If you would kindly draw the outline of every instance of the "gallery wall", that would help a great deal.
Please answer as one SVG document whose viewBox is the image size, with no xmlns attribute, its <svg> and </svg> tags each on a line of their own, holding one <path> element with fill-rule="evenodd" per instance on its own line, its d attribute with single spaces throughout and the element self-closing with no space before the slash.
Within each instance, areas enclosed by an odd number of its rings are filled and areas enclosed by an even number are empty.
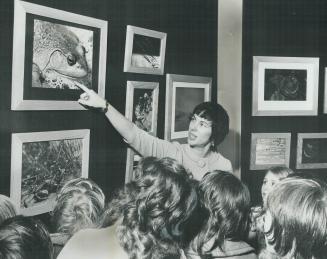
<svg viewBox="0 0 327 259">
<path fill-rule="evenodd" d="M 126 85 L 128 80 L 137 81 L 150 81 L 159 82 L 158 136 L 162 138 L 164 134 L 164 129 L 166 73 L 212 77 L 212 96 L 217 96 L 217 1 L 161 0 L 156 1 L 144 0 L 72 0 L 68 1 L 34 0 L 30 2 L 108 21 L 108 29 L 105 95 L 108 101 L 121 112 L 125 112 Z M 82 129 L 90 129 L 89 177 L 99 184 L 107 195 L 124 183 L 126 155 L 126 145 L 119 135 L 107 121 L 103 115 L 93 111 L 11 111 L 11 99 L 14 1 L 5 0 L 0 2 L 0 23 L 2 35 L 0 42 L 1 69 L 0 74 L 1 83 L 0 106 L 0 193 L 10 195 L 11 151 L 11 134 L 16 133 Z M 123 72 L 126 29 L 126 25 L 132 25 L 167 33 L 167 39 L 164 75 L 149 75 Z"/>
<path fill-rule="evenodd" d="M 322 1 L 307 1 L 303 0 L 295 1 L 271 0 L 244 0 L 243 19 L 243 57 L 242 92 L 242 161 L 241 166 L 242 170 L 241 174 L 244 181 L 249 185 L 254 202 L 260 202 L 260 189 L 265 171 L 263 170 L 250 170 L 251 142 L 251 133 L 266 133 L 287 132 L 291 133 L 290 168 L 296 171 L 297 133 L 307 133 L 326 132 L 327 128 L 327 114 L 323 113 L 324 99 L 324 78 L 325 74 L 324 70 L 327 65 L 327 50 L 326 15 L 327 5 Z M 252 116 L 252 112 L 253 90 L 252 86 L 253 78 L 253 56 L 307 57 L 319 57 L 319 75 L 318 114 L 310 116 Z M 327 169 L 319 168 L 313 169 L 303 169 L 298 171 L 311 174 L 327 181 Z"/>
</svg>

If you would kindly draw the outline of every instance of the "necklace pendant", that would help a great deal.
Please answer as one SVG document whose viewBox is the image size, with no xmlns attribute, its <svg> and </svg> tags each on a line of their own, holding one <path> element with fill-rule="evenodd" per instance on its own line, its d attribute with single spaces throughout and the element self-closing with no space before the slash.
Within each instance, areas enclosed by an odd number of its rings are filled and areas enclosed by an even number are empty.
<svg viewBox="0 0 327 259">
<path fill-rule="evenodd" d="M 199 160 L 197 163 L 199 167 L 203 168 L 206 164 L 204 160 Z"/>
</svg>

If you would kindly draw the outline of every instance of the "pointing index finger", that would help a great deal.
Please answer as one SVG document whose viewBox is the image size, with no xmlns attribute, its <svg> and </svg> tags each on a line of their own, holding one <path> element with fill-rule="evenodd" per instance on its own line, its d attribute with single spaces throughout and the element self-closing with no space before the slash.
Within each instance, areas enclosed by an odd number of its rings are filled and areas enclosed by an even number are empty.
<svg viewBox="0 0 327 259">
<path fill-rule="evenodd" d="M 76 82 L 73 83 L 82 90 L 87 93 L 89 93 L 91 90 L 84 85 L 80 83 Z"/>
</svg>

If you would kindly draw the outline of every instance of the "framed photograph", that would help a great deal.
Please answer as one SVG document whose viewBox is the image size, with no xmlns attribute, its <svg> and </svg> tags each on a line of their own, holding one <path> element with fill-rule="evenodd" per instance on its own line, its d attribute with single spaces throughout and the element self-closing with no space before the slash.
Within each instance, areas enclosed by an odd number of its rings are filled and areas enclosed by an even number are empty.
<svg viewBox="0 0 327 259">
<path fill-rule="evenodd" d="M 162 75 L 164 72 L 164 66 L 165 56 L 166 42 L 167 34 L 165 33 L 129 25 L 127 26 L 126 37 L 125 53 L 124 66 L 124 72 L 130 72 L 148 74 L 157 74 Z"/>
<path fill-rule="evenodd" d="M 104 98 L 105 94 L 106 64 L 107 34 L 107 21 L 97 19 L 22 1 L 15 0 L 13 48 L 12 79 L 12 110 L 85 110 L 77 101 L 82 91 L 75 85 L 76 81 L 95 91 Z"/>
<path fill-rule="evenodd" d="M 327 168 L 327 133 L 298 133 L 297 148 L 297 155 L 296 168 L 299 169 L 326 168 Z"/>
<path fill-rule="evenodd" d="M 165 139 L 170 140 L 186 138 L 188 133 L 189 117 L 196 105 L 205 101 L 210 101 L 211 97 L 211 89 L 212 79 L 208 77 L 194 76 L 170 74 L 166 74 L 166 82 L 165 127 Z"/>
<path fill-rule="evenodd" d="M 290 153 L 291 133 L 252 133 L 251 138 L 251 149 L 250 170 L 262 170 L 267 169 L 273 166 L 289 166 L 290 157 Z"/>
<path fill-rule="evenodd" d="M 318 99 L 319 62 L 319 58 L 295 57 L 281 57 L 253 56 L 253 91 L 252 116 L 294 116 L 317 115 Z"/>
<path fill-rule="evenodd" d="M 326 115 L 327 111 L 327 67 L 325 67 L 325 71 L 324 86 L 324 112 Z"/>
<path fill-rule="evenodd" d="M 44 213 L 52 210 L 54 206 L 57 191 L 69 180 L 80 177 L 88 177 L 89 153 L 90 130 L 84 129 L 82 130 L 52 131 L 45 132 L 15 133 L 12 134 L 11 166 L 11 175 L 10 196 L 21 214 L 29 216 Z"/>
<path fill-rule="evenodd" d="M 159 93 L 159 82 L 149 82 L 131 81 L 127 81 L 127 90 L 126 99 L 125 116 L 140 128 L 152 135 L 155 136 L 157 135 L 158 101 Z M 133 179 L 133 170 L 139 161 L 140 157 L 135 151 L 128 147 L 127 152 L 127 158 L 126 165 L 125 182 L 127 183 Z"/>
</svg>

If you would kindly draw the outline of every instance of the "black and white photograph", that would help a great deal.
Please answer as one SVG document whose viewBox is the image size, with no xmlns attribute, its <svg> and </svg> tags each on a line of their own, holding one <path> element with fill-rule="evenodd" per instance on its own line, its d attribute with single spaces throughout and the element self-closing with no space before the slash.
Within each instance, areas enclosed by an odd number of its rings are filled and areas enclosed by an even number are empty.
<svg viewBox="0 0 327 259">
<path fill-rule="evenodd" d="M 51 210 L 56 198 L 56 194 L 66 182 L 73 179 L 88 175 L 88 170 L 89 134 L 89 130 L 72 130 L 70 131 L 36 132 L 30 133 L 19 133 L 13 134 L 12 139 L 11 197 L 16 200 L 20 212 L 27 215 L 33 215 L 46 212 Z"/>
<path fill-rule="evenodd" d="M 327 133 L 298 133 L 297 160 L 297 168 L 303 169 L 308 168 L 327 168 Z"/>
<path fill-rule="evenodd" d="M 106 76 L 107 29 L 108 25 L 106 21 L 61 10 L 18 0 L 14 0 L 14 31 L 12 87 L 11 110 L 84 110 L 76 101 L 81 92 L 77 84 L 81 84 L 103 96 L 105 92 L 104 80 Z"/>
<path fill-rule="evenodd" d="M 282 259 L 327 259 L 327 1 L 287 0 L 170 0 L 0 0 L 0 77 L 1 83 L 0 106 L 0 259 Z"/>
<path fill-rule="evenodd" d="M 146 74 L 156 74 L 161 75 L 164 73 L 164 69 L 166 49 L 167 33 L 140 27 L 129 25 L 127 25 L 126 30 L 126 39 L 124 59 L 124 72 L 128 72 Z"/>
<path fill-rule="evenodd" d="M 178 139 L 185 139 L 188 134 L 190 119 L 194 108 L 199 104 L 206 101 L 209 101 L 211 97 L 211 87 L 212 79 L 208 77 L 194 76 L 188 75 L 166 74 L 166 97 L 165 120 L 165 139 L 169 140 Z"/>
<path fill-rule="evenodd" d="M 252 116 L 308 116 L 317 115 L 318 111 L 318 91 L 319 69 L 319 58 L 297 57 L 256 56 L 253 56 L 253 71 L 252 86 L 253 90 L 252 107 Z"/>
</svg>

